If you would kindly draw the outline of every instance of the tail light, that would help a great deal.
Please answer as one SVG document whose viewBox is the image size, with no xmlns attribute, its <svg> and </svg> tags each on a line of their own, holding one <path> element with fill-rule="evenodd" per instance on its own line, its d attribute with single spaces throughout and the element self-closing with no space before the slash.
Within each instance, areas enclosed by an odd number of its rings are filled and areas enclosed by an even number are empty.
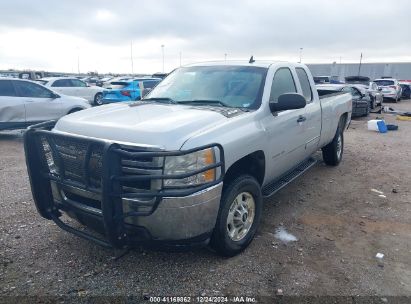
<svg viewBox="0 0 411 304">
<path fill-rule="evenodd" d="M 389 86 L 389 87 L 394 89 L 397 90 L 397 88 L 394 84 L 393 86 Z"/>
<path fill-rule="evenodd" d="M 130 91 L 126 91 L 124 90 L 119 92 L 124 96 L 132 97 L 131 96 Z"/>
</svg>

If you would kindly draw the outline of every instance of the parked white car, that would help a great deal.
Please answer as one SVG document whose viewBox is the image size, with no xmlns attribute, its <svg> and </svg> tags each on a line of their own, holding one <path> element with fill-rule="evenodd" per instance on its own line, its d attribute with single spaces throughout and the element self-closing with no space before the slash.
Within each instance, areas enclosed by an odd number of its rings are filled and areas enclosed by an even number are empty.
<svg viewBox="0 0 411 304">
<path fill-rule="evenodd" d="M 92 86 L 81 80 L 76 78 L 60 77 L 51 77 L 49 78 L 43 78 L 38 81 L 44 85 L 44 86 L 52 88 L 55 91 L 62 94 L 79 97 L 83 98 L 89 101 L 91 104 L 100 105 L 102 104 L 102 93 L 104 89 L 100 87 L 96 86 Z"/>
<path fill-rule="evenodd" d="M 389 78 L 384 78 L 382 79 L 378 79 L 374 80 L 383 95 L 384 98 L 391 99 L 397 102 L 401 100 L 402 89 L 397 79 Z"/>
<path fill-rule="evenodd" d="M 88 101 L 82 98 L 62 95 L 55 92 L 37 83 L 28 80 L 9 78 L 0 78 L 0 130 L 13 129 L 23 129 L 30 125 L 50 120 L 56 120 L 66 115 L 83 109 L 90 108 Z"/>
</svg>

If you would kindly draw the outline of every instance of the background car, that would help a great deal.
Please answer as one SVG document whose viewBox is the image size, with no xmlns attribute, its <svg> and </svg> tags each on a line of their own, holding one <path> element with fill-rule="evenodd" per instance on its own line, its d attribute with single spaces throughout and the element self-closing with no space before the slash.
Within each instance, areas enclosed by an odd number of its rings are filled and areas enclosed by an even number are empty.
<svg viewBox="0 0 411 304">
<path fill-rule="evenodd" d="M 139 79 L 134 79 L 130 81 L 119 81 L 111 83 L 111 89 L 108 89 L 103 92 L 103 98 L 102 102 L 105 104 L 108 103 L 128 101 L 137 100 L 141 99 L 142 94 L 143 90 L 147 89 L 151 89 L 157 85 L 162 79 L 156 78 L 141 78 Z"/>
<path fill-rule="evenodd" d="M 30 125 L 49 120 L 56 120 L 65 115 L 91 107 L 86 99 L 62 95 L 55 92 L 37 83 L 27 80 L 8 78 L 0 78 L 0 130 L 15 129 L 20 129 L 25 128 Z"/>
<path fill-rule="evenodd" d="M 111 79 L 104 82 L 103 81 L 102 87 L 105 88 L 109 88 L 113 85 L 111 84 L 115 82 L 129 81 L 133 79 L 133 77 L 131 76 L 121 76 L 112 78 Z"/>
<path fill-rule="evenodd" d="M 340 81 L 338 76 L 315 76 L 313 77 L 315 84 L 338 84 L 343 83 Z"/>
<path fill-rule="evenodd" d="M 389 78 L 383 78 L 381 79 L 375 79 L 374 81 L 378 86 L 379 90 L 380 88 L 384 98 L 385 99 L 389 99 L 393 100 L 397 102 L 401 100 L 401 96 L 402 90 L 397 79 Z"/>
<path fill-rule="evenodd" d="M 381 106 L 383 101 L 383 96 L 381 92 L 378 88 L 378 86 L 375 82 L 371 81 L 369 77 L 363 76 L 348 76 L 346 77 L 345 78 L 345 83 L 350 84 L 355 84 L 357 88 L 363 88 L 363 89 L 366 93 L 370 94 L 371 99 L 372 97 L 371 109 L 373 109 L 377 106 Z"/>
<path fill-rule="evenodd" d="M 399 85 L 401 86 L 402 90 L 401 98 L 407 99 L 411 99 L 411 83 L 409 82 L 400 82 Z"/>
<path fill-rule="evenodd" d="M 372 99 L 369 94 L 363 94 L 365 93 L 360 91 L 364 90 L 360 87 L 357 87 L 357 85 L 343 84 L 324 84 L 322 85 L 316 85 L 317 89 L 322 90 L 332 91 L 339 92 L 347 92 L 351 93 L 352 97 L 352 117 L 364 116 L 368 116 L 370 112 Z"/>
<path fill-rule="evenodd" d="M 101 105 L 102 101 L 103 93 L 104 89 L 100 87 L 96 86 L 91 86 L 85 82 L 76 78 L 60 77 L 52 77 L 48 78 L 43 78 L 39 81 L 45 86 L 53 89 L 53 90 L 62 94 L 84 98 L 90 102 L 90 104 Z"/>
</svg>

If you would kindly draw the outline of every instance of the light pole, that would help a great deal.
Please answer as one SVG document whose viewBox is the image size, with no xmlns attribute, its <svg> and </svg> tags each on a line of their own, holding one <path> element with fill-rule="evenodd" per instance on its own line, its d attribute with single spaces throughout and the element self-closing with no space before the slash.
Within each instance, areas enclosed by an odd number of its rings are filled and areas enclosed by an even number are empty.
<svg viewBox="0 0 411 304">
<path fill-rule="evenodd" d="M 226 62 L 227 58 L 227 53 L 225 53 L 224 55 L 224 59 Z"/>
<path fill-rule="evenodd" d="M 182 53 L 180 50 L 179 55 L 180 68 L 182 65 Z"/>
<path fill-rule="evenodd" d="M 162 51 L 162 71 L 164 74 L 164 49 L 165 45 L 163 44 L 161 45 Z"/>
<path fill-rule="evenodd" d="M 80 74 L 80 63 L 79 58 L 80 56 L 79 51 L 79 47 L 77 46 L 76 50 L 77 48 L 77 66 L 78 74 Z"/>
<path fill-rule="evenodd" d="M 132 75 L 134 74 L 133 59 L 133 44 L 131 40 L 131 46 L 130 44 L 131 50 L 130 48 L 131 54 L 131 67 Z"/>
<path fill-rule="evenodd" d="M 302 61 L 302 52 L 303 48 L 300 48 L 300 51 L 299 58 L 300 56 L 299 63 L 303 62 Z"/>
</svg>

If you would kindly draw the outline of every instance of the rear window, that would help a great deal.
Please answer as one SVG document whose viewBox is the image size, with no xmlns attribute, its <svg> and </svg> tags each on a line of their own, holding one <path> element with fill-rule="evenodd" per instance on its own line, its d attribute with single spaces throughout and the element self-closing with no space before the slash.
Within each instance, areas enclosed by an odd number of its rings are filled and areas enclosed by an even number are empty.
<svg viewBox="0 0 411 304">
<path fill-rule="evenodd" d="M 306 102 L 310 102 L 312 99 L 312 95 L 311 86 L 309 82 L 308 76 L 303 68 L 296 68 L 296 72 L 302 89 L 303 94 L 306 100 Z"/>
<path fill-rule="evenodd" d="M 143 81 L 143 84 L 144 88 L 152 88 L 158 84 L 160 82 L 158 81 Z"/>
<path fill-rule="evenodd" d="M 118 81 L 120 82 L 111 82 L 109 88 L 116 89 L 121 89 L 128 86 L 131 83 L 129 82 L 124 82 Z"/>
<path fill-rule="evenodd" d="M 11 81 L 9 80 L 0 80 L 0 96 L 16 96 L 14 88 Z"/>
<path fill-rule="evenodd" d="M 388 86 L 396 84 L 393 82 L 395 81 L 389 80 L 376 80 L 373 82 L 377 83 L 378 86 Z"/>
</svg>

